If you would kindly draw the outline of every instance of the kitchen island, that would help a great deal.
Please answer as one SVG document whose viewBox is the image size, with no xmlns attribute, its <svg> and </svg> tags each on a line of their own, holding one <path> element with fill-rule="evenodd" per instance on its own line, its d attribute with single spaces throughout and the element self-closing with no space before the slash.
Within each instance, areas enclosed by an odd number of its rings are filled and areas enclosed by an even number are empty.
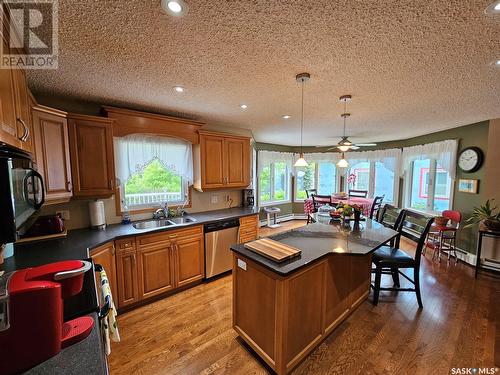
<svg viewBox="0 0 500 375">
<path fill-rule="evenodd" d="M 296 366 L 368 297 L 371 277 L 371 252 L 397 236 L 397 232 L 369 219 L 359 223 L 352 222 L 345 225 L 315 215 L 316 223 L 271 237 L 271 239 L 301 249 L 301 255 L 281 263 L 274 262 L 246 248 L 242 244 L 232 246 L 233 254 L 233 327 L 244 341 L 278 374 L 286 374 Z"/>
</svg>

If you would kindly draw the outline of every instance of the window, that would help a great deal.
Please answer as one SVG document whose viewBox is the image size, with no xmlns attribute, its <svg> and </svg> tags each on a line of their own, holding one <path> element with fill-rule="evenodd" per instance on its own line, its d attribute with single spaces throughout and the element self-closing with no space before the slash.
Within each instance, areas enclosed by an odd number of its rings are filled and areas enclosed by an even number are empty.
<svg viewBox="0 0 500 375">
<path fill-rule="evenodd" d="M 135 134 L 122 137 L 114 138 L 116 174 L 120 183 L 119 190 L 122 211 L 125 205 L 132 210 L 156 208 L 162 203 L 166 202 L 172 205 L 179 205 L 185 203 L 188 198 L 188 188 L 193 179 L 192 145 L 188 142 L 160 136 Z"/>
<path fill-rule="evenodd" d="M 270 163 L 263 168 L 259 177 L 259 202 L 264 204 L 268 203 L 283 202 L 289 201 L 290 172 L 286 162 L 273 162 L 275 163 Z"/>
<path fill-rule="evenodd" d="M 313 162 L 309 162 L 309 165 L 306 167 L 297 167 L 296 172 L 296 199 L 303 200 L 307 198 L 306 190 L 315 189 L 316 185 L 315 183 L 316 181 L 315 177 L 316 173 L 316 164 Z"/>
<path fill-rule="evenodd" d="M 385 167 L 383 163 L 379 162 L 375 162 L 375 175 L 374 196 L 384 196 L 384 202 L 386 203 L 389 202 L 393 204 L 394 200 L 395 173 L 389 169 Z"/>
<path fill-rule="evenodd" d="M 358 190 L 364 190 L 369 191 L 370 179 L 370 162 L 360 162 L 351 166 L 349 170 L 349 176 L 353 176 L 352 182 L 348 183 L 349 189 Z"/>
<path fill-rule="evenodd" d="M 159 159 L 155 159 L 146 166 L 142 172 L 134 173 L 124 184 L 124 193 L 122 199 L 125 205 L 132 209 L 135 207 L 153 206 L 165 202 L 172 204 L 182 204 L 185 200 L 187 188 L 187 183 L 177 174 L 173 171 L 163 166 Z"/>
<path fill-rule="evenodd" d="M 336 191 L 337 181 L 337 172 L 335 163 L 327 161 L 312 162 L 310 161 L 308 167 L 300 167 L 296 168 L 296 187 L 295 200 L 303 200 L 307 198 L 306 190 L 314 189 L 317 190 L 317 194 L 324 195 L 330 195 Z"/>
<path fill-rule="evenodd" d="M 412 162 L 412 167 L 410 191 L 410 207 L 416 209 L 426 211 L 442 211 L 450 208 L 451 189 L 452 183 L 449 173 L 442 168 L 435 159 L 425 159 L 423 160 L 416 160 Z"/>
</svg>

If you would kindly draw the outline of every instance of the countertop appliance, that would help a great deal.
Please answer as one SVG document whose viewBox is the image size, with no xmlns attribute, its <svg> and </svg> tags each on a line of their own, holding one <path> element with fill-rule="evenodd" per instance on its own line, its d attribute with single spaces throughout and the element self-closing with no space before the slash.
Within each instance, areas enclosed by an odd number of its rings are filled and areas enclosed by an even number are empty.
<svg viewBox="0 0 500 375">
<path fill-rule="evenodd" d="M 223 273 L 232 269 L 232 254 L 230 248 L 231 245 L 238 243 L 239 225 L 239 219 L 231 219 L 204 225 L 205 241 L 205 263 L 206 279 Z"/>
<path fill-rule="evenodd" d="M 0 148 L 0 207 L 2 207 L 2 213 L 0 216 L 0 243 L 10 243 L 16 241 L 18 231 L 38 209 L 40 209 L 44 202 L 44 189 L 42 176 L 34 169 L 29 154 L 1 145 Z"/>
<path fill-rule="evenodd" d="M 80 260 L 70 260 L 16 271 L 0 276 L 0 348 L 0 374 L 14 374 L 28 369 L 44 361 L 60 352 L 62 348 L 69 346 L 80 341 L 89 335 L 94 325 L 94 319 L 89 316 L 83 316 L 64 322 L 63 311 L 63 305 L 64 301 L 80 293 L 82 289 L 87 271 L 92 270 L 92 263 Z"/>
</svg>

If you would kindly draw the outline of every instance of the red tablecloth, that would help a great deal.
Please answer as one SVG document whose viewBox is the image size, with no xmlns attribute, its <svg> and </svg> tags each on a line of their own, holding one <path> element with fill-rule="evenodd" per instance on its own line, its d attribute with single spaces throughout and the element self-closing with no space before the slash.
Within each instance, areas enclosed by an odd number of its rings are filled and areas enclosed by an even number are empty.
<svg viewBox="0 0 500 375">
<path fill-rule="evenodd" d="M 362 207 L 366 216 L 369 215 L 371 207 L 373 203 L 373 199 L 367 198 L 352 197 L 344 199 L 340 199 L 332 197 L 332 203 L 337 204 L 341 202 L 349 204 L 356 204 Z M 313 203 L 312 198 L 309 198 L 304 201 L 304 211 L 306 215 L 314 212 L 314 207 Z"/>
</svg>

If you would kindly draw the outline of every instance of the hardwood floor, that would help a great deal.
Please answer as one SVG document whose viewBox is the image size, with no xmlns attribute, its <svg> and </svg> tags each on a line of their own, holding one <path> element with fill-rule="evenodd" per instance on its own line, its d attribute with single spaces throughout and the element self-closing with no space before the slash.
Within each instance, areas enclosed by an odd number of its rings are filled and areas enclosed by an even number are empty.
<svg viewBox="0 0 500 375">
<path fill-rule="evenodd" d="M 381 293 L 379 305 L 374 307 L 368 299 L 294 370 L 293 374 L 450 374 L 453 367 L 500 367 L 500 279 L 484 273 L 474 280 L 472 268 L 464 264 L 431 261 L 431 251 L 422 261 L 421 279 L 424 308 L 419 310 L 414 293 Z M 269 372 L 264 366 L 239 339 L 231 327 L 232 309 L 231 276 L 227 276 L 118 316 L 118 321 L 122 342 L 112 344 L 112 353 L 109 359 L 111 374 L 265 374 Z M 279 231 L 301 223 L 287 222 Z M 269 235 L 266 228 L 262 228 L 261 235 Z M 383 282 L 391 283 L 387 277 Z M 405 244 L 410 250 L 412 244 Z"/>
</svg>

